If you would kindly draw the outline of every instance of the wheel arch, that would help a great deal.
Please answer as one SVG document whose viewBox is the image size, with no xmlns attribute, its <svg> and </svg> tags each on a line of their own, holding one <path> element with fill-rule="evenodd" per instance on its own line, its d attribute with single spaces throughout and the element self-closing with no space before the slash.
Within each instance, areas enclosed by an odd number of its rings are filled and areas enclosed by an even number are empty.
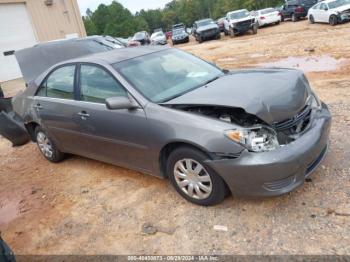
<svg viewBox="0 0 350 262">
<path fill-rule="evenodd" d="M 204 148 L 203 147 L 192 142 L 186 141 L 172 141 L 162 147 L 159 154 L 159 163 L 160 173 L 163 177 L 167 178 L 168 177 L 166 173 L 166 162 L 171 153 L 172 152 L 176 149 L 180 147 L 189 147 L 193 149 L 197 150 L 203 153 L 208 156 L 209 159 L 213 159 L 213 155 Z"/>
<path fill-rule="evenodd" d="M 30 137 L 33 142 L 36 142 L 35 131 L 35 129 L 39 126 L 40 126 L 37 122 L 33 121 L 27 123 L 25 123 L 25 127 Z"/>
</svg>

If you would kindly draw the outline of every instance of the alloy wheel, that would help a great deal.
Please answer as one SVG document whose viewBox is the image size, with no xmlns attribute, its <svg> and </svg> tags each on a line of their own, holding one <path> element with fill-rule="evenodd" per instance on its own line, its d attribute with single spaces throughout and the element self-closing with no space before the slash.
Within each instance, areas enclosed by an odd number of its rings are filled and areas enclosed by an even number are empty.
<svg viewBox="0 0 350 262">
<path fill-rule="evenodd" d="M 50 141 L 46 135 L 46 134 L 42 132 L 38 132 L 37 135 L 37 141 L 39 148 L 45 157 L 50 158 L 53 156 L 53 149 L 52 145 Z"/>
<path fill-rule="evenodd" d="M 192 159 L 183 159 L 176 162 L 174 166 L 174 174 L 175 180 L 179 188 L 187 195 L 192 198 L 201 200 L 209 197 L 212 191 L 212 181 L 210 175 L 200 163 Z"/>
</svg>

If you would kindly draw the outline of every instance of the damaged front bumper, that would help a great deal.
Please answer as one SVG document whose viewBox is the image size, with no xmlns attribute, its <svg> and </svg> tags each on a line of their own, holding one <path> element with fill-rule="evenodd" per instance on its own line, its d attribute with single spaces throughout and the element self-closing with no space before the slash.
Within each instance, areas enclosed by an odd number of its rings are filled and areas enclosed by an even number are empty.
<svg viewBox="0 0 350 262">
<path fill-rule="evenodd" d="M 250 197 L 277 196 L 290 192 L 303 184 L 306 177 L 312 173 L 322 161 L 327 152 L 329 136 L 331 124 L 331 115 L 326 105 L 324 103 L 321 110 L 315 113 L 312 123 L 308 131 L 299 138 L 293 142 L 273 151 L 258 153 L 243 151 L 241 155 L 235 159 L 228 159 L 207 161 L 207 165 L 211 168 L 224 179 L 234 196 L 252 196 Z"/>
<path fill-rule="evenodd" d="M 338 20 L 340 23 L 349 22 L 350 20 L 350 11 L 346 11 L 348 12 L 339 13 L 338 16 Z"/>
<path fill-rule="evenodd" d="M 23 145 L 30 141 L 30 137 L 27 131 L 21 118 L 13 111 L 12 104 L 12 98 L 0 98 L 0 135 L 12 142 L 13 146 L 18 146 Z"/>
</svg>

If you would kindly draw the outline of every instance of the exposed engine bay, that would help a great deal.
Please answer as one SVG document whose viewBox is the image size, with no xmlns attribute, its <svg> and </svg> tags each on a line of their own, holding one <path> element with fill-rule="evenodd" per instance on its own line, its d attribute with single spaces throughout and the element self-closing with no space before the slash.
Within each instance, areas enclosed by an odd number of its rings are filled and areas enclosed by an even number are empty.
<svg viewBox="0 0 350 262">
<path fill-rule="evenodd" d="M 265 122 L 254 115 L 247 113 L 243 108 L 232 108 L 216 106 L 180 105 L 173 106 L 171 107 L 189 112 L 202 115 L 238 125 L 252 131 L 248 134 L 243 135 L 241 139 L 250 140 L 249 142 L 255 150 L 258 146 L 264 147 L 262 151 L 269 151 L 269 145 L 268 141 L 275 144 L 277 142 L 272 140 L 268 133 L 274 133 L 279 144 L 281 146 L 285 145 L 297 139 L 309 125 L 311 116 L 312 108 L 307 105 L 295 116 L 289 119 L 270 125 Z M 260 131 L 256 126 L 264 126 L 266 131 L 264 135 L 259 136 Z M 247 141 L 242 141 L 245 145 Z"/>
</svg>

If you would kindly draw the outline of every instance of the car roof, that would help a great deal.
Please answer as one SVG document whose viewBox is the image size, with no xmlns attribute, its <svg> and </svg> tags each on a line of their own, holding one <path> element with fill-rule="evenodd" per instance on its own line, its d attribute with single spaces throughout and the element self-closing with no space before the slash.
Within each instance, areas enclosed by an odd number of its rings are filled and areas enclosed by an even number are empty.
<svg viewBox="0 0 350 262">
<path fill-rule="evenodd" d="M 239 9 L 241 10 L 237 10 L 229 12 L 228 14 L 231 14 L 240 12 L 245 11 L 249 11 L 246 9 Z"/>
<path fill-rule="evenodd" d="M 63 62 L 62 64 L 78 62 L 89 62 L 93 63 L 97 61 L 101 61 L 108 64 L 113 64 L 127 60 L 157 52 L 165 50 L 170 49 L 169 47 L 165 46 L 139 46 L 137 47 L 123 48 L 119 49 L 115 49 L 110 51 L 92 54 Z"/>
<path fill-rule="evenodd" d="M 198 20 L 194 23 L 204 22 L 205 21 L 210 21 L 208 20 L 213 21 L 213 19 L 209 18 L 207 18 L 205 19 Z"/>
</svg>

